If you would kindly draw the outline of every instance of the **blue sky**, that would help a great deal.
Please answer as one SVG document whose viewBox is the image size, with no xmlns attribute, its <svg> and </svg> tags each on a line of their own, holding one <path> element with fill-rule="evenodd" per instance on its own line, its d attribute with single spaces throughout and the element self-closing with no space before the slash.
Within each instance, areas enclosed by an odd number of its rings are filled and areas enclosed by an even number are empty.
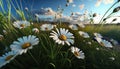
<svg viewBox="0 0 120 69">
<path fill-rule="evenodd" d="M 59 6 L 64 9 L 63 15 L 68 16 L 72 13 L 70 12 L 78 12 L 82 14 L 83 14 L 85 10 L 88 10 L 88 12 L 97 13 L 101 15 L 102 16 L 113 3 L 117 1 L 118 0 L 72 0 L 73 2 L 68 4 L 70 5 L 68 7 L 64 6 L 68 3 L 67 2 L 66 0 L 11 0 L 16 8 L 18 8 L 17 5 L 18 2 L 19 6 L 22 5 L 22 8 L 24 11 L 26 6 L 29 10 L 29 11 L 36 10 L 40 10 L 42 8 L 50 8 L 54 11 L 56 12 L 58 7 Z M 6 9 L 7 9 L 6 4 L 7 6 L 6 1 L 8 0 L 3 0 L 3 4 L 5 8 Z M 12 8 L 12 12 L 15 16 L 16 14 L 14 10 L 13 5 Z M 112 8 L 110 12 L 112 12 L 112 11 L 115 7 L 119 6 L 120 3 L 117 4 L 117 5 Z M 96 3 L 99 1 L 101 1 L 99 5 L 100 6 L 96 6 Z M 82 9 L 80 9 L 80 7 L 82 4 Z M 73 6 L 74 4 L 74 8 Z"/>
<path fill-rule="evenodd" d="M 17 1 L 20 5 L 20 1 L 21 1 L 22 5 L 23 8 L 27 7 L 32 10 L 37 9 L 39 10 L 41 8 L 49 8 L 47 7 L 54 9 L 52 10 L 56 11 L 58 6 L 60 6 L 65 9 L 64 12 L 65 15 L 69 15 L 71 12 L 72 9 L 72 12 L 78 12 L 82 13 L 87 9 L 90 13 L 91 11 L 94 12 L 101 14 L 102 14 L 116 1 L 118 0 L 114 0 L 114 2 L 109 4 L 105 4 L 102 2 L 100 6 L 96 7 L 95 5 L 97 1 L 98 0 L 73 0 L 73 3 L 69 4 L 71 5 L 67 7 L 65 6 L 66 4 L 66 0 L 16 0 L 12 0 L 14 3 L 16 7 L 16 2 L 14 1 Z M 79 7 L 81 5 L 84 4 L 84 7 L 81 11 Z M 73 4 L 77 6 L 76 7 L 72 7 Z M 5 2 L 4 3 L 4 5 L 6 5 Z M 5 0 L 4 0 L 3 1 L 7 1 Z"/>
</svg>

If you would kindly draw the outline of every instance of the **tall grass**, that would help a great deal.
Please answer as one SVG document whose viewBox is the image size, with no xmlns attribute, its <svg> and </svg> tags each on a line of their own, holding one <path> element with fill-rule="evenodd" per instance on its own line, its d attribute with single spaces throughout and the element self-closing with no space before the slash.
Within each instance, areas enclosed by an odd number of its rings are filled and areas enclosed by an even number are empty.
<svg viewBox="0 0 120 69">
<path fill-rule="evenodd" d="M 22 20 L 26 20 L 25 14 L 23 10 L 22 4 L 20 2 L 20 6 L 17 1 L 18 0 L 5 0 L 7 1 L 7 5 L 6 3 L 8 9 L 7 11 L 4 9 L 3 0 L 0 0 L 0 4 L 2 11 L 1 13 L 0 11 L 0 35 L 1 33 L 4 37 L 5 38 L 1 41 L 0 42 L 0 56 L 5 53 L 11 51 L 10 46 L 10 45 L 20 37 L 31 35 L 33 35 L 37 36 L 38 39 L 39 37 L 39 44 L 33 47 L 33 49 L 28 50 L 27 53 L 20 55 L 19 55 L 13 60 L 8 64 L 7 64 L 0 69 L 24 69 L 28 68 L 33 69 L 41 69 L 39 68 L 46 69 L 87 69 L 107 69 L 120 68 L 120 51 L 115 49 L 116 48 L 106 48 L 101 46 L 95 41 L 93 41 L 93 37 L 94 37 L 93 33 L 97 32 L 102 34 L 103 36 L 115 39 L 119 41 L 120 41 L 120 35 L 119 37 L 120 31 L 120 26 L 118 25 L 105 25 L 99 28 L 100 25 L 86 25 L 86 27 L 84 28 L 80 28 L 79 26 L 78 30 L 73 30 L 68 27 L 68 24 L 67 24 L 60 22 L 61 23 L 57 22 L 56 24 L 58 29 L 59 28 L 64 28 L 69 30 L 74 35 L 75 39 L 74 38 L 75 43 L 70 46 L 66 45 L 57 44 L 54 40 L 49 37 L 51 31 L 41 31 L 37 34 L 33 32 L 32 31 L 33 28 L 37 28 L 40 29 L 41 24 L 37 23 L 32 24 L 28 27 L 23 29 L 19 29 L 14 27 L 13 24 L 12 17 L 16 22 L 17 18 L 12 14 L 11 9 L 13 6 L 15 10 L 18 15 L 21 19 Z M 71 53 L 70 48 L 71 46 L 75 46 L 81 49 L 85 54 L 85 59 L 78 59 Z M 78 31 L 84 31 L 89 33 L 90 37 L 91 38 L 84 38 L 79 35 Z M 13 1 L 17 4 L 18 10 L 16 7 L 13 2 Z M 115 59 L 116 60 L 111 60 L 110 57 L 114 57 Z M 8 32 L 6 34 L 2 31 L 5 30 Z M 88 44 L 88 42 L 91 42 L 91 44 Z M 107 10 L 106 14 L 108 12 Z M 53 31 L 55 29 L 54 27 Z M 99 22 L 101 23 L 103 22 Z M 97 26 L 97 30 L 96 28 Z M 117 48 L 119 48 L 118 46 Z"/>
</svg>

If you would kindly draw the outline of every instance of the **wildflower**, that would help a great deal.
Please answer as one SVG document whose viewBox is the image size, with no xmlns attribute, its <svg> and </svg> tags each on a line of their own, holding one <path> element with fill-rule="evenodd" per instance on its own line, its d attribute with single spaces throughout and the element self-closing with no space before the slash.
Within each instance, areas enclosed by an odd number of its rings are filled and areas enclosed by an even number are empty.
<svg viewBox="0 0 120 69">
<path fill-rule="evenodd" d="M 25 11 L 29 11 L 28 7 L 25 7 Z"/>
<path fill-rule="evenodd" d="M 31 35 L 27 36 L 24 36 L 21 38 L 16 39 L 19 41 L 14 41 L 13 44 L 10 45 L 11 50 L 14 50 L 19 52 L 20 54 L 25 53 L 26 53 L 28 49 L 32 49 L 35 44 L 36 46 L 39 42 L 39 39 L 37 38 L 35 37 L 37 36 Z"/>
<path fill-rule="evenodd" d="M 0 40 L 1 42 L 4 38 L 4 36 L 0 34 Z"/>
<path fill-rule="evenodd" d="M 111 39 L 109 40 L 113 43 L 112 44 L 116 46 L 117 45 L 119 45 L 119 42 L 117 40 Z"/>
<path fill-rule="evenodd" d="M 81 31 L 79 31 L 79 33 L 82 37 L 87 38 L 91 37 L 89 36 L 88 33 Z"/>
<path fill-rule="evenodd" d="M 106 46 L 104 47 L 112 48 L 113 47 L 111 43 L 110 42 L 106 40 L 102 40 L 100 43 L 101 46 Z"/>
<path fill-rule="evenodd" d="M 103 38 L 103 36 L 102 35 L 98 33 L 94 33 L 95 38 L 96 37 Z"/>
<path fill-rule="evenodd" d="M 49 33 L 52 35 L 49 37 L 54 38 L 52 39 L 56 41 L 56 43 L 64 45 L 65 43 L 70 46 L 70 42 L 72 45 L 74 43 L 74 39 L 73 41 L 74 37 L 73 34 L 69 32 L 68 33 L 68 29 L 60 28 L 60 29 L 59 31 L 56 27 L 56 31 L 58 32 L 52 31 L 52 33 Z"/>
<path fill-rule="evenodd" d="M 70 25 L 69 24 L 69 28 L 71 28 L 73 30 L 78 30 L 78 26 L 76 25 L 72 25 L 74 24 Z"/>
<path fill-rule="evenodd" d="M 102 38 L 98 37 L 93 38 L 99 43 L 102 41 Z"/>
<path fill-rule="evenodd" d="M 35 33 L 39 33 L 39 29 L 38 28 L 34 28 L 31 30 Z"/>
<path fill-rule="evenodd" d="M 113 57 L 109 57 L 110 60 L 114 61 L 116 59 Z"/>
<path fill-rule="evenodd" d="M 17 21 L 13 23 L 14 27 L 21 29 L 25 28 L 29 26 L 30 26 L 30 22 L 26 21 Z"/>
<path fill-rule="evenodd" d="M 120 6 L 116 7 L 113 11 L 113 13 L 118 12 L 120 10 Z"/>
<path fill-rule="evenodd" d="M 97 48 L 96 48 L 97 51 L 101 49 Z"/>
<path fill-rule="evenodd" d="M 5 35 L 9 33 L 5 30 L 3 30 L 3 32 Z"/>
<path fill-rule="evenodd" d="M 87 42 L 87 44 L 91 45 L 92 43 L 91 42 Z"/>
<path fill-rule="evenodd" d="M 71 52 L 79 59 L 84 59 L 85 57 L 84 53 L 82 51 L 81 52 L 79 48 L 75 47 L 72 46 L 71 48 Z"/>
<path fill-rule="evenodd" d="M 6 53 L 0 57 L 0 68 L 8 63 L 10 63 L 10 61 L 11 61 L 19 54 L 15 51 L 11 51 L 7 53 Z"/>
<path fill-rule="evenodd" d="M 53 25 L 51 24 L 44 24 L 40 26 L 40 30 L 45 31 L 49 31 L 53 29 Z"/>
</svg>

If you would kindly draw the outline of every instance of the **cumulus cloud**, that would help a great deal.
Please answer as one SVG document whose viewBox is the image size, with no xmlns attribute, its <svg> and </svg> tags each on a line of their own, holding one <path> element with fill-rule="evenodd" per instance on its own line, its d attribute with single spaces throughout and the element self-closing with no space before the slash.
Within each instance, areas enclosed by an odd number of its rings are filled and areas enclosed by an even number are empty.
<svg viewBox="0 0 120 69">
<path fill-rule="evenodd" d="M 83 4 L 79 5 L 80 10 L 83 10 L 85 6 L 86 5 Z"/>
<path fill-rule="evenodd" d="M 110 4 L 114 2 L 114 0 L 103 0 L 103 3 L 106 4 Z"/>
<path fill-rule="evenodd" d="M 74 5 L 73 3 L 72 7 L 76 7 L 75 3 Z"/>
<path fill-rule="evenodd" d="M 106 23 L 109 24 L 111 23 L 114 24 L 120 23 L 120 17 L 116 17 L 118 16 L 114 17 L 111 17 L 106 20 Z M 116 19 L 114 22 L 113 19 Z"/>
<path fill-rule="evenodd" d="M 95 5 L 96 7 L 100 6 L 100 5 L 102 1 L 103 0 L 97 0 L 96 4 Z"/>
<path fill-rule="evenodd" d="M 55 15 L 57 13 L 51 9 L 53 8 L 46 8 L 43 10 L 47 11 L 45 13 L 45 15 Z"/>
<path fill-rule="evenodd" d="M 95 4 L 96 7 L 98 7 L 102 4 L 100 3 L 109 4 L 110 4 L 114 2 L 114 0 L 97 0 Z"/>
<path fill-rule="evenodd" d="M 29 12 L 33 15 L 37 14 L 40 15 L 55 15 L 57 13 L 51 9 L 53 8 L 42 8 L 38 10 L 33 10 Z"/>
</svg>

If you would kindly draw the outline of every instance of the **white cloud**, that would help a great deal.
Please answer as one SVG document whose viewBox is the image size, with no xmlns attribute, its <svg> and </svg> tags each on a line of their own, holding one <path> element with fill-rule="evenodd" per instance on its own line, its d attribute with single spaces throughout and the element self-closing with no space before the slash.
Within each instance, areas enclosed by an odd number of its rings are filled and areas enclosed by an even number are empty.
<svg viewBox="0 0 120 69">
<path fill-rule="evenodd" d="M 85 5 L 84 4 L 80 4 L 82 5 L 79 5 L 80 10 L 84 9 Z"/>
<path fill-rule="evenodd" d="M 120 23 L 120 17 L 111 17 L 107 19 L 106 22 L 108 24 L 113 23 L 111 24 L 115 24 Z M 113 21 L 113 19 L 116 19 L 116 21 Z"/>
<path fill-rule="evenodd" d="M 100 6 L 100 5 L 102 1 L 103 0 L 97 0 L 96 4 L 95 5 L 96 7 Z"/>
<path fill-rule="evenodd" d="M 45 13 L 45 15 L 55 15 L 57 13 L 51 9 L 53 8 L 46 8 L 43 10 L 47 11 Z"/>
<path fill-rule="evenodd" d="M 110 4 L 114 2 L 114 0 L 103 0 L 103 3 L 106 4 Z"/>
<path fill-rule="evenodd" d="M 98 7 L 102 4 L 100 3 L 109 4 L 110 4 L 114 2 L 114 0 L 97 0 L 96 4 L 94 5 L 97 7 Z"/>
<path fill-rule="evenodd" d="M 76 7 L 75 3 L 74 5 L 73 3 L 72 7 Z"/>
</svg>

